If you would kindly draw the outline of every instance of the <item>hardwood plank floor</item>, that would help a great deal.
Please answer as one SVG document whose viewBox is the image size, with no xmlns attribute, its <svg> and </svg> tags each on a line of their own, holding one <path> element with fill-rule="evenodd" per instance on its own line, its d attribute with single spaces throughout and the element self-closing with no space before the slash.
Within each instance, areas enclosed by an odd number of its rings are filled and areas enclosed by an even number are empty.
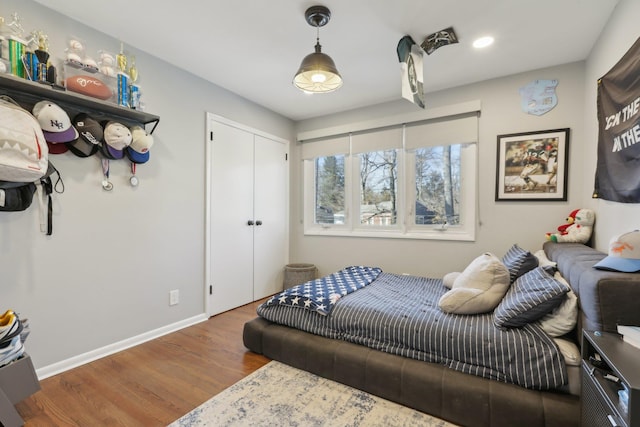
<svg viewBox="0 0 640 427">
<path fill-rule="evenodd" d="M 165 426 L 270 361 L 266 357 L 247 351 L 242 342 L 242 330 L 244 323 L 256 316 L 256 309 L 262 300 L 212 317 L 206 321 L 46 379 L 42 381 L 40 391 L 15 406 L 25 422 L 25 426 Z"/>
</svg>

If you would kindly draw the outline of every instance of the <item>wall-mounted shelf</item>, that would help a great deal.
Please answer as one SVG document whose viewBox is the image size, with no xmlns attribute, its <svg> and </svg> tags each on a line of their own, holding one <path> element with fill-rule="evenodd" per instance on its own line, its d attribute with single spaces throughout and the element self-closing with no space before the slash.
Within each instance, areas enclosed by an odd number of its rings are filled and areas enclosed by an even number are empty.
<svg viewBox="0 0 640 427">
<path fill-rule="evenodd" d="M 36 103 L 44 99 L 51 100 L 64 109 L 71 117 L 77 113 L 84 112 L 99 120 L 108 119 L 120 121 L 129 125 L 138 124 L 153 125 L 149 133 L 153 133 L 159 122 L 159 116 L 121 106 L 105 101 L 62 89 L 55 88 L 46 84 L 42 84 L 8 74 L 0 74 L 0 93 L 9 96 L 29 110 Z"/>
</svg>

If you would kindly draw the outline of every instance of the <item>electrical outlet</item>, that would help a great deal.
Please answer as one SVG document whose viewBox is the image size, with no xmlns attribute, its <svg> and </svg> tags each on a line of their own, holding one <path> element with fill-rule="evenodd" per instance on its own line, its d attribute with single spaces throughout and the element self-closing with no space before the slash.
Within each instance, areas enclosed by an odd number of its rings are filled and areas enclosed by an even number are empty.
<svg viewBox="0 0 640 427">
<path fill-rule="evenodd" d="M 173 290 L 169 292 L 169 304 L 170 306 L 177 305 L 179 302 L 179 290 Z"/>
</svg>

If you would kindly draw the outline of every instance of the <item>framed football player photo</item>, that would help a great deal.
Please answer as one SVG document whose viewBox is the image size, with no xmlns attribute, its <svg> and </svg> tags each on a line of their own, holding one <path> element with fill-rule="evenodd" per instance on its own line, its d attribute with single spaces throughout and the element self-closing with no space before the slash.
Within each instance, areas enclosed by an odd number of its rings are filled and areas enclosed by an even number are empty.
<svg viewBox="0 0 640 427">
<path fill-rule="evenodd" d="M 496 189 L 495 201 L 567 201 L 567 195 L 569 128 L 498 135 L 497 142 Z"/>
</svg>

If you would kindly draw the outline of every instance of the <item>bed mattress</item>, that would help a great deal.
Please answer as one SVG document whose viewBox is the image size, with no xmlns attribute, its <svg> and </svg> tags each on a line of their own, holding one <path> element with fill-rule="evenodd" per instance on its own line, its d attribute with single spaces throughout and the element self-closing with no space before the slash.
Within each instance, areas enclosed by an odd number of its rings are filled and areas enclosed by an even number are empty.
<svg viewBox="0 0 640 427">
<path fill-rule="evenodd" d="M 437 301 L 447 290 L 439 279 L 400 275 L 383 272 L 370 284 L 339 299 L 328 315 L 323 315 L 315 311 L 278 304 L 278 294 L 258 308 L 258 314 L 267 320 L 329 338 L 343 340 L 385 352 L 419 360 L 441 364 L 457 371 L 537 390 L 559 389 L 568 382 L 567 370 L 563 358 L 553 340 L 536 324 L 528 324 L 521 328 L 501 329 L 494 325 L 492 313 L 477 315 L 459 315 L 443 313 L 437 306 Z"/>
</svg>

